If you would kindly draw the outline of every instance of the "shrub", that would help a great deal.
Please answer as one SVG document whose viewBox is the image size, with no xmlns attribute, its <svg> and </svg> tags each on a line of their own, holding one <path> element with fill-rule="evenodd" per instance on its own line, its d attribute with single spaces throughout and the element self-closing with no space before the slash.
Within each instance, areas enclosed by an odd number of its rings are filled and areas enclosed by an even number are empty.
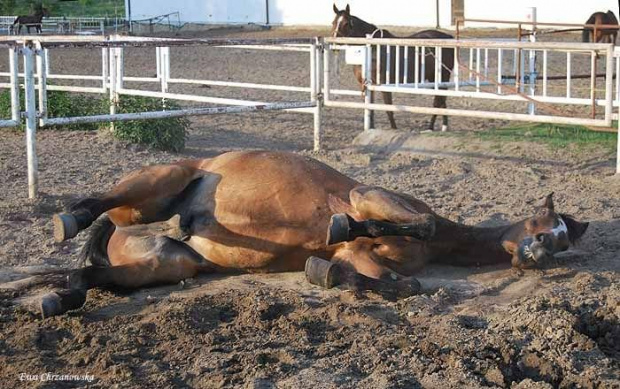
<svg viewBox="0 0 620 389">
<path fill-rule="evenodd" d="M 146 145 L 161 150 L 178 152 L 184 148 L 187 133 L 190 123 L 188 119 L 184 117 L 171 118 L 117 122 L 115 124 L 114 136 L 118 139 Z M 116 113 L 127 113 L 157 111 L 162 110 L 162 104 L 160 99 L 136 96 L 121 96 L 118 108 Z M 180 108 L 176 103 L 168 101 L 166 104 L 166 109 L 174 110 Z"/>
<path fill-rule="evenodd" d="M 181 151 L 184 147 L 190 122 L 186 117 L 147 120 L 140 120 L 115 123 L 114 137 L 124 141 L 146 145 L 157 149 L 176 152 Z M 107 113 L 109 108 L 109 99 L 97 96 L 77 94 L 62 91 L 48 91 L 48 117 L 68 117 L 97 115 Z M 162 110 L 162 104 L 160 99 L 135 96 L 121 96 L 116 113 L 130 113 Z M 91 123 L 89 124 L 76 124 L 46 127 L 46 129 L 63 130 L 96 130 L 103 127 L 107 127 L 107 123 Z M 0 118 L 11 118 L 11 98 L 9 90 L 0 91 Z M 177 103 L 167 102 L 166 109 L 180 109 Z M 24 107 L 24 94 L 21 92 L 22 107 Z"/>
<path fill-rule="evenodd" d="M 100 98 L 88 95 L 74 94 L 63 91 L 48 91 L 47 95 L 48 101 L 48 117 L 67 117 L 96 115 L 105 112 L 106 107 Z M 11 99 L 10 90 L 5 90 L 0 93 L 0 118 L 7 119 L 11 117 Z M 46 127 L 46 129 L 83 130 L 97 130 L 100 125 L 96 123 L 88 124 L 76 124 Z M 24 101 L 24 94 L 22 90 L 20 95 L 22 109 L 25 106 Z"/>
</svg>

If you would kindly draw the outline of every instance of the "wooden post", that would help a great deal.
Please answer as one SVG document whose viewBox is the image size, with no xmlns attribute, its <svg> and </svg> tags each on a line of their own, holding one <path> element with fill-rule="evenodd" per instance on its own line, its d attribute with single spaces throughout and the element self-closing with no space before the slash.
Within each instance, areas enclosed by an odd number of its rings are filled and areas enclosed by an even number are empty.
<svg viewBox="0 0 620 389">
<path fill-rule="evenodd" d="M 38 191 L 38 161 L 36 151 L 36 138 L 37 122 L 36 99 L 34 69 L 34 51 L 32 47 L 32 41 L 26 41 L 23 48 L 24 62 L 25 107 L 26 121 L 26 137 L 27 151 L 28 173 L 28 195 L 30 199 L 36 198 Z"/>
</svg>

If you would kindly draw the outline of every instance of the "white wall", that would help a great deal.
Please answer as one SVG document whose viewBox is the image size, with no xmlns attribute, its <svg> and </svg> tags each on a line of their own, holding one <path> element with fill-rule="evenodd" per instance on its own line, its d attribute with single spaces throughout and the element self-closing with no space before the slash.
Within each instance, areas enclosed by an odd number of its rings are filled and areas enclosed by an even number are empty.
<svg viewBox="0 0 620 389">
<path fill-rule="evenodd" d="M 205 23 L 266 23 L 266 1 L 269 1 L 269 23 L 276 25 L 329 25 L 333 19 L 332 3 L 341 9 L 350 4 L 352 14 L 379 26 L 399 26 L 436 27 L 436 0 L 125 0 L 128 11 L 127 2 L 131 2 L 131 16 L 133 20 L 143 19 L 178 11 L 182 22 Z M 465 0 L 465 18 L 501 20 L 526 20 L 529 7 L 537 7 L 537 20 L 542 22 L 565 23 L 583 23 L 592 12 L 611 10 L 618 15 L 618 2 L 614 0 L 590 0 L 586 1 L 566 0 L 527 0 L 523 1 L 489 0 Z M 440 27 L 449 27 L 451 22 L 451 0 L 439 0 Z"/>
<path fill-rule="evenodd" d="M 401 26 L 436 27 L 436 0 L 385 0 L 381 2 L 374 0 L 269 0 L 269 23 L 276 25 L 330 25 L 334 16 L 332 6 L 335 2 L 339 8 L 344 8 L 346 4 L 350 4 L 352 14 L 378 26 Z M 265 23 L 266 0 L 125 0 L 131 2 L 131 19 L 135 21 L 178 11 L 182 22 L 205 23 Z M 440 8 L 440 22 L 442 26 L 449 26 L 451 18 L 450 0 L 439 0 Z M 126 11 L 130 8 L 126 5 Z"/>
<path fill-rule="evenodd" d="M 583 24 L 593 12 L 612 10 L 618 17 L 618 1 L 614 0 L 589 0 L 585 1 L 567 0 L 533 0 L 506 2 L 495 1 L 491 2 L 488 0 L 465 0 L 465 18 L 474 19 L 521 21 L 526 19 L 528 11 L 528 7 L 536 7 L 537 20 L 540 22 L 557 23 Z M 467 26 L 475 25 L 472 23 Z"/>
<path fill-rule="evenodd" d="M 127 13 L 129 9 L 127 2 L 131 1 L 131 20 L 137 20 L 151 18 L 157 16 L 175 12 L 179 12 L 181 23 L 215 23 L 219 24 L 234 23 L 265 23 L 266 16 L 265 0 L 234 0 L 230 1 L 222 0 L 126 0 L 126 11 Z"/>
</svg>

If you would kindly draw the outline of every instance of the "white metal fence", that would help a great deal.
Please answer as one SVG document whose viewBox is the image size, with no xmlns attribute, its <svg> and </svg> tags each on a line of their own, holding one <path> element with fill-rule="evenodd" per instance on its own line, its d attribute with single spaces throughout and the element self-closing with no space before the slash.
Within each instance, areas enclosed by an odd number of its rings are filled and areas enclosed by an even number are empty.
<svg viewBox="0 0 620 389">
<path fill-rule="evenodd" d="M 41 27 L 44 33 L 63 34 L 81 34 L 88 35 L 99 34 L 103 35 L 108 31 L 122 31 L 128 28 L 128 24 L 124 18 L 90 17 L 47 17 L 42 19 Z M 18 30 L 13 27 L 14 22 L 18 16 L 0 16 L 0 30 L 9 35 L 14 35 L 18 34 Z M 21 33 L 27 33 L 28 29 L 25 24 L 21 29 Z M 32 26 L 30 26 L 31 32 L 36 32 Z"/>
<path fill-rule="evenodd" d="M 37 160 L 35 152 L 36 128 L 52 125 L 132 120 L 270 110 L 286 110 L 313 114 L 314 149 L 322 148 L 321 114 L 323 106 L 364 110 L 364 128 L 369 129 L 371 111 L 390 111 L 596 126 L 611 127 L 614 107 L 618 107 L 618 78 L 614 84 L 613 72 L 619 70 L 618 54 L 611 44 L 442 40 L 376 39 L 352 38 L 248 40 L 238 39 L 214 39 L 198 40 L 122 37 L 57 37 L 30 37 L 35 40 L 4 39 L 0 43 L 9 53 L 9 71 L 1 74 L 9 82 L 0 83 L 0 87 L 11 88 L 12 118 L 0 118 L 0 127 L 20 126 L 24 117 L 27 135 L 29 196 L 34 197 L 37 191 Z M 253 82 L 213 80 L 175 77 L 170 67 L 171 48 L 178 46 L 230 47 L 299 52 L 309 57 L 308 63 L 310 76 L 307 85 L 277 85 Z M 405 95 L 434 95 L 490 101 L 520 102 L 530 107 L 520 111 L 502 112 L 492 109 L 432 108 L 415 105 L 388 105 L 370 102 L 370 93 L 379 91 Z M 46 93 L 51 90 L 110 95 L 110 114 L 78 117 L 48 117 Z M 62 47 L 101 48 L 101 72 L 96 75 L 55 74 L 51 69 L 49 52 Z M 218 97 L 169 91 L 172 84 L 183 85 L 207 85 L 265 90 L 294 92 L 306 97 L 291 101 L 260 101 Z M 332 81 L 338 70 L 331 59 L 339 51 L 348 47 L 360 50 L 365 82 L 364 100 L 360 99 L 360 90 L 345 90 L 333 88 Z M 119 95 L 133 95 L 196 102 L 211 106 L 152 112 L 116 113 Z M 125 75 L 124 50 L 129 47 L 155 47 L 156 75 L 148 77 L 132 77 Z M 450 78 L 442 79 L 442 57 L 447 53 L 454 53 L 455 65 Z M 48 80 L 94 81 L 98 86 L 68 85 L 49 85 Z M 428 55 L 435 56 L 434 77 L 423 77 Z M 578 62 L 587 73 L 578 78 L 573 75 L 571 65 Z M 24 79 L 25 107 L 20 107 L 20 76 Z M 563 106 L 580 107 L 582 116 L 562 110 Z M 562 69 L 559 86 L 552 85 L 553 73 Z M 24 72 L 19 74 L 19 55 L 23 55 Z M 157 90 L 139 88 L 144 84 L 157 85 Z M 605 71 L 597 75 L 597 63 Z M 382 60 L 376 53 L 386 53 Z"/>
</svg>

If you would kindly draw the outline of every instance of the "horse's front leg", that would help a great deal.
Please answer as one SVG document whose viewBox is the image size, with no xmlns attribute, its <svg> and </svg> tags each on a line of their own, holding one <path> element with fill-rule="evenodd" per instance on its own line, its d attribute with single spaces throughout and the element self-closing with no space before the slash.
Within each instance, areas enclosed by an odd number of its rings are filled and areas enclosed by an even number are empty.
<svg viewBox="0 0 620 389">
<path fill-rule="evenodd" d="M 69 213 L 56 214 L 53 218 L 55 239 L 60 242 L 75 237 L 79 231 L 86 229 L 103 213 L 107 212 L 113 223 L 118 226 L 125 226 L 166 220 L 171 217 L 171 206 L 176 198 L 191 182 L 204 174 L 202 170 L 188 163 L 184 165 L 163 165 L 147 167 L 133 172 L 124 178 L 111 190 L 100 197 L 94 198 L 86 198 L 73 205 Z"/>
<path fill-rule="evenodd" d="M 390 92 L 382 92 L 383 99 L 384 103 L 388 105 L 392 105 L 393 103 L 392 97 L 392 93 Z M 391 128 L 393 129 L 397 129 L 397 128 L 394 117 L 394 113 L 391 111 L 386 111 L 390 124 Z"/>
<path fill-rule="evenodd" d="M 350 211 L 351 215 L 343 214 L 333 215 L 328 229 L 327 244 L 333 244 L 345 241 L 350 241 L 360 237 L 401 236 L 409 236 L 419 240 L 427 240 L 434 236 L 435 230 L 435 218 L 428 206 L 414 199 L 406 199 L 399 195 L 379 187 L 365 186 L 360 186 L 352 189 L 349 195 L 352 207 Z"/>
<path fill-rule="evenodd" d="M 354 242 L 349 242 L 339 247 L 332 258 L 332 262 L 341 268 L 340 282 L 342 287 L 355 290 L 373 290 L 381 293 L 385 293 L 396 297 L 408 297 L 419 293 L 421 287 L 417 279 L 413 277 L 407 277 L 390 269 L 383 264 L 384 259 L 372 252 L 372 248 L 375 242 L 371 239 L 360 239 Z"/>
</svg>

